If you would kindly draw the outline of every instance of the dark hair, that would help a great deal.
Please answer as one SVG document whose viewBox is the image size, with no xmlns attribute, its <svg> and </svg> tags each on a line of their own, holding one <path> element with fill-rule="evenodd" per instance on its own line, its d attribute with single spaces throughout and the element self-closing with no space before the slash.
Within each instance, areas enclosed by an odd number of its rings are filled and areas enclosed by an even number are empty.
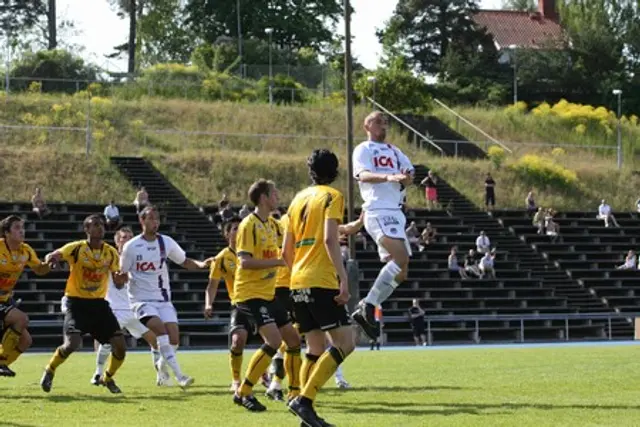
<svg viewBox="0 0 640 427">
<path fill-rule="evenodd" d="M 83 222 L 83 226 L 84 230 L 86 230 L 91 222 L 98 220 L 104 227 L 105 220 L 102 214 L 91 214 L 85 218 Z"/>
<path fill-rule="evenodd" d="M 240 217 L 236 215 L 234 215 L 234 216 L 225 221 L 223 227 L 223 232 L 225 236 L 231 231 L 233 225 L 235 224 L 239 224 L 241 221 Z"/>
<path fill-rule="evenodd" d="M 259 204 L 260 198 L 263 194 L 268 197 L 271 193 L 272 189 L 275 187 L 275 183 L 273 181 L 262 178 L 252 184 L 248 191 L 248 196 L 253 205 L 256 206 Z"/>
<path fill-rule="evenodd" d="M 159 213 L 157 208 L 156 207 L 152 205 L 147 205 L 139 214 L 139 218 L 144 220 L 151 212 L 154 212 Z"/>
<path fill-rule="evenodd" d="M 339 163 L 337 156 L 332 151 L 325 149 L 315 149 L 307 160 L 307 165 L 309 169 L 309 175 L 314 184 L 323 185 L 331 184 L 337 178 Z"/>
<path fill-rule="evenodd" d="M 6 233 L 9 233 L 14 223 L 18 222 L 22 222 L 23 220 L 22 218 L 16 215 L 11 215 L 7 217 L 0 221 L 0 225 L 2 230 L 2 237 L 4 237 Z"/>
</svg>

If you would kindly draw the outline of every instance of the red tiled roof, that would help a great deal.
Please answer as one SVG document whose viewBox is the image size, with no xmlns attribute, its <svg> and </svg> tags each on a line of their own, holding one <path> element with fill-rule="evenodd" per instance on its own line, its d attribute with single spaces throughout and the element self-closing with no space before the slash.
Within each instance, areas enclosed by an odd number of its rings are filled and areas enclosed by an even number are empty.
<svg viewBox="0 0 640 427">
<path fill-rule="evenodd" d="M 555 40 L 557 42 L 561 41 L 563 37 L 563 32 L 561 27 L 558 22 L 545 18 L 538 14 L 527 12 L 504 10 L 480 10 L 473 18 L 474 22 L 481 27 L 485 27 L 489 33 L 493 35 L 495 41 L 501 48 L 505 48 L 511 45 L 515 45 L 519 47 L 536 48 L 542 47 Z"/>
</svg>

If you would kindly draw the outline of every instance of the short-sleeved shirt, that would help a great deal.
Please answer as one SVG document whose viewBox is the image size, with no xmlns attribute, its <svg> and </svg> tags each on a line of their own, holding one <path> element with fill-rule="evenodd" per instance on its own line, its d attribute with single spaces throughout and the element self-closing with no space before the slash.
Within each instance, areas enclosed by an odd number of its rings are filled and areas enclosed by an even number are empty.
<svg viewBox="0 0 640 427">
<path fill-rule="evenodd" d="M 137 235 L 124 245 L 120 265 L 121 271 L 129 273 L 128 292 L 129 299 L 131 303 L 146 302 L 167 302 L 171 300 L 171 292 L 169 270 L 167 263 L 167 258 L 179 265 L 184 263 L 187 257 L 185 252 L 173 238 L 159 233 L 153 241 L 146 240 L 142 235 Z M 162 253 L 160 240 L 164 246 L 164 259 Z"/>
<path fill-rule="evenodd" d="M 0 238 L 0 303 L 3 303 L 11 299 L 14 287 L 22 274 L 26 266 L 33 268 L 41 263 L 37 255 L 30 245 L 23 242 L 18 249 L 14 251 L 9 248 L 4 238 Z"/>
<path fill-rule="evenodd" d="M 232 304 L 234 303 L 234 277 L 238 262 L 236 252 L 228 246 L 218 253 L 210 267 L 209 279 L 214 280 L 224 280 L 229 297 Z"/>
<path fill-rule="evenodd" d="M 69 243 L 58 250 L 61 254 L 63 260 L 69 264 L 70 270 L 69 277 L 66 284 L 65 291 L 65 296 L 89 299 L 105 299 L 108 289 L 109 275 L 118 270 L 119 258 L 117 251 L 113 246 L 103 242 L 99 249 L 92 249 L 87 240 L 82 240 Z"/>
<path fill-rule="evenodd" d="M 239 258 L 243 255 L 248 255 L 255 259 L 265 260 L 270 259 L 278 259 L 280 251 L 278 240 L 279 225 L 276 219 L 269 217 L 265 222 L 254 212 L 242 220 L 238 228 L 236 244 L 236 251 Z M 234 284 L 234 299 L 236 303 L 252 299 L 272 300 L 275 296 L 275 284 L 278 267 L 263 269 L 250 269 L 242 268 L 240 261 L 236 270 Z"/>
<path fill-rule="evenodd" d="M 353 152 L 353 170 L 354 178 L 358 178 L 361 173 L 366 171 L 385 174 L 413 173 L 414 168 L 407 156 L 396 147 L 390 144 L 371 141 L 365 141 L 358 145 Z M 358 181 L 359 189 L 364 202 L 362 206 L 365 210 L 388 209 L 401 209 L 405 193 L 403 184 L 393 182 L 369 183 Z"/>
<path fill-rule="evenodd" d="M 341 224 L 344 214 L 344 198 L 341 192 L 331 187 L 322 185 L 316 185 L 303 190 L 297 194 L 291 203 L 288 211 L 289 221 L 287 232 L 293 235 L 295 246 L 294 259 L 291 274 L 291 290 L 311 288 L 339 289 L 339 283 L 335 268 L 327 252 L 325 245 L 325 220 L 332 219 Z"/>
</svg>

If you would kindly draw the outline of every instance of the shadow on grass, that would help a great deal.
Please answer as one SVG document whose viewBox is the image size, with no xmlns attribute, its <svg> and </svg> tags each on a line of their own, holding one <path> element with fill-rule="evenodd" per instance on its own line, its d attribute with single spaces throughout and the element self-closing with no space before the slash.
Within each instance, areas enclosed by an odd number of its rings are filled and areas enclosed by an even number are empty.
<svg viewBox="0 0 640 427">
<path fill-rule="evenodd" d="M 516 403 L 475 404 L 469 403 L 439 403 L 409 402 L 377 402 L 357 401 L 353 405 L 333 403 L 324 403 L 318 402 L 319 406 L 336 410 L 347 413 L 368 414 L 421 416 L 430 415 L 442 415 L 446 416 L 463 414 L 483 416 L 501 414 L 512 414 L 516 411 L 526 409 L 549 411 L 558 410 L 608 410 L 612 411 L 623 410 L 640 410 L 640 405 L 633 406 L 623 405 L 601 405 L 597 404 L 589 405 L 585 404 L 567 405 L 558 404 Z"/>
<path fill-rule="evenodd" d="M 324 389 L 322 393 L 331 394 L 340 394 L 358 392 L 412 392 L 412 393 L 428 391 L 463 390 L 471 390 L 475 388 L 444 385 L 432 385 L 421 387 L 391 386 L 380 386 L 358 387 L 352 387 L 348 389 L 339 389 L 335 388 L 329 389 Z"/>
<path fill-rule="evenodd" d="M 223 390 L 212 390 L 210 386 L 201 386 L 200 388 L 192 387 L 184 392 L 177 387 L 171 390 L 171 394 L 166 392 L 154 395 L 138 393 L 127 394 L 125 389 L 122 394 L 115 395 L 111 394 L 82 394 L 84 393 L 59 395 L 53 394 L 46 394 L 18 395 L 14 394 L 10 395 L 10 400 L 18 400 L 22 399 L 32 401 L 36 400 L 43 401 L 48 401 L 56 403 L 93 402 L 97 401 L 105 403 L 126 403 L 135 404 L 144 401 L 165 401 L 169 399 L 173 401 L 185 401 L 195 397 L 208 396 L 228 396 L 231 402 L 231 394 L 226 386 Z"/>
</svg>

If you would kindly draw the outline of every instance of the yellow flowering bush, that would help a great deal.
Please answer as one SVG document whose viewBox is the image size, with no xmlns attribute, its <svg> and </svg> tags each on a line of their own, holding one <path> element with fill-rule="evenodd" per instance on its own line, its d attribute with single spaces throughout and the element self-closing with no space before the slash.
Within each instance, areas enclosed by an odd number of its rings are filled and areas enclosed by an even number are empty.
<svg viewBox="0 0 640 427">
<path fill-rule="evenodd" d="M 602 131 L 607 135 L 612 135 L 617 122 L 617 114 L 602 106 L 595 107 L 590 105 L 571 103 L 564 99 L 562 99 L 552 106 L 545 102 L 539 105 L 530 112 L 535 116 L 542 117 L 552 116 L 557 118 L 561 121 L 571 126 L 575 132 L 581 135 L 585 134 L 589 128 Z M 621 116 L 621 122 L 625 125 L 634 126 L 638 126 L 638 117 L 634 115 L 629 117 Z"/>
<path fill-rule="evenodd" d="M 488 148 L 487 154 L 493 165 L 494 165 L 495 169 L 499 169 L 504 161 L 506 154 L 504 150 L 500 146 L 494 145 Z"/>
<path fill-rule="evenodd" d="M 513 104 L 510 105 L 505 108 L 505 112 L 508 113 L 523 114 L 527 112 L 528 106 L 525 101 L 518 101 L 517 103 Z"/>
<path fill-rule="evenodd" d="M 565 188 L 575 186 L 578 182 L 578 178 L 576 172 L 553 162 L 552 160 L 536 155 L 529 154 L 522 157 L 516 162 L 509 167 L 525 181 L 533 185 L 544 187 L 552 187 Z"/>
<path fill-rule="evenodd" d="M 555 157 L 561 157 L 565 155 L 566 155 L 566 151 L 562 148 L 561 147 L 557 147 L 553 149 L 551 154 Z"/>
</svg>

